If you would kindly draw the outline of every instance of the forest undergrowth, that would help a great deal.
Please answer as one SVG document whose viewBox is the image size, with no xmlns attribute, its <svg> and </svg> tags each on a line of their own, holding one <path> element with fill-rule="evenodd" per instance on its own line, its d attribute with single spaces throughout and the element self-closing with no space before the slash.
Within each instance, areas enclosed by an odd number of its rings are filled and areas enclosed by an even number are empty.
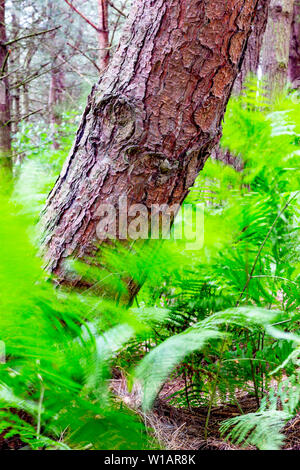
<svg viewBox="0 0 300 470">
<path fill-rule="evenodd" d="M 38 255 L 41 228 L 38 223 L 39 215 L 68 150 L 76 115 L 65 113 L 60 151 L 50 151 L 51 142 L 46 129 L 33 138 L 44 141 L 44 150 L 37 150 L 42 143 L 32 146 L 34 129 L 21 128 L 14 143 L 20 158 L 11 187 L 1 191 L 0 259 L 1 308 L 0 329 L 0 448 L 60 449 L 153 449 L 162 448 L 217 449 L 242 448 L 261 449 L 300 448 L 299 429 L 300 384 L 299 379 L 300 344 L 299 325 L 299 194 L 300 104 L 296 93 L 287 92 L 271 102 L 266 98 L 263 87 L 250 80 L 243 94 L 230 100 L 225 118 L 221 146 L 241 161 L 238 170 L 217 160 L 209 159 L 184 204 L 205 207 L 204 247 L 191 250 L 185 240 L 152 240 L 142 244 L 134 243 L 130 249 L 116 245 L 101 250 L 101 269 L 76 262 L 70 264 L 69 269 L 82 276 L 91 287 L 77 290 L 59 287 L 43 269 L 43 263 Z M 129 306 L 122 302 L 129 277 L 141 288 Z M 111 295 L 99 296 L 99 288 Z"/>
</svg>

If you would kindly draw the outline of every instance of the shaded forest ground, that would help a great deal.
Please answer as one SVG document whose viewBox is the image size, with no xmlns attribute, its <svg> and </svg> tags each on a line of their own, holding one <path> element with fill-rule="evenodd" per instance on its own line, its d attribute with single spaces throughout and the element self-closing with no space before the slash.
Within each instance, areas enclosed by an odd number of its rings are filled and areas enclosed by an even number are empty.
<svg viewBox="0 0 300 470">
<path fill-rule="evenodd" d="M 153 440 L 153 448 L 157 448 L 158 442 L 162 449 L 173 450 L 218 451 L 241 450 L 257 450 L 254 446 L 242 447 L 233 444 L 222 436 L 220 432 L 220 426 L 223 421 L 240 415 L 242 410 L 245 414 L 257 411 L 257 405 L 255 397 L 245 393 L 237 393 L 238 404 L 224 403 L 212 408 L 207 441 L 204 436 L 205 424 L 208 410 L 205 406 L 191 409 L 174 407 L 168 403 L 169 397 L 175 392 L 182 387 L 181 379 L 168 382 L 163 387 L 151 413 L 145 415 L 141 410 L 141 389 L 135 385 L 129 394 L 125 377 L 121 374 L 111 381 L 111 389 L 116 398 L 140 415 L 149 431 L 149 438 Z M 283 450 L 300 450 L 300 412 L 293 419 L 288 422 L 284 429 L 285 439 Z M 17 435 L 11 438 L 5 438 L 0 433 L 0 450 L 30 450 Z M 22 419 L 29 420 L 25 413 L 18 413 Z"/>
<path fill-rule="evenodd" d="M 240 415 L 242 410 L 244 414 L 258 411 L 255 397 L 245 393 L 237 392 L 237 398 L 239 406 L 236 404 L 224 403 L 212 408 L 207 441 L 204 436 L 205 424 L 208 410 L 206 406 L 190 409 L 171 406 L 168 402 L 170 396 L 182 387 L 182 383 L 176 380 L 166 383 L 162 389 L 153 409 L 150 414 L 143 414 L 140 407 L 141 399 L 141 390 L 136 387 L 129 394 L 125 378 L 121 376 L 112 381 L 112 390 L 125 404 L 139 413 L 148 427 L 153 431 L 155 439 L 160 443 L 163 449 L 172 450 L 215 450 L 219 451 L 238 450 L 257 450 L 254 446 L 243 447 L 235 445 L 225 439 L 220 432 L 220 426 L 223 421 Z M 288 422 L 284 429 L 285 439 L 283 450 L 300 450 L 300 412 L 293 419 Z"/>
</svg>

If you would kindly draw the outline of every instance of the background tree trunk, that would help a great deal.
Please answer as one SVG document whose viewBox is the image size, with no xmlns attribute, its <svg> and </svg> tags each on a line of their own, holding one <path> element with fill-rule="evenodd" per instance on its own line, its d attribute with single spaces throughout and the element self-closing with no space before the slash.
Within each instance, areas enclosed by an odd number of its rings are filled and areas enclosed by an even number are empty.
<svg viewBox="0 0 300 470">
<path fill-rule="evenodd" d="M 7 74 L 7 67 L 8 57 L 10 52 L 5 44 L 7 40 L 6 35 L 5 12 L 5 0 L 0 0 L 0 79 L 1 77 L 0 84 L 0 168 L 5 169 L 6 173 L 11 173 L 12 169 L 11 132 L 10 96 L 8 79 Z"/>
<path fill-rule="evenodd" d="M 111 61 L 99 85 L 95 86 L 89 98 L 74 145 L 57 182 L 48 199 L 42 220 L 45 230 L 44 246 L 48 269 L 61 278 L 66 278 L 63 261 L 70 257 L 83 257 L 94 252 L 97 245 L 96 228 L 99 221 L 97 210 L 100 204 L 107 203 L 113 204 L 117 210 L 120 196 L 127 196 L 129 205 L 141 202 L 150 210 L 152 204 L 181 204 L 221 134 L 221 123 L 234 81 L 241 65 L 241 60 L 254 17 L 257 4 L 257 0 L 213 0 L 200 2 L 196 0 L 158 0 L 151 2 L 138 0 L 133 7 L 117 52 Z"/>
<path fill-rule="evenodd" d="M 59 66 L 59 62 L 64 62 L 65 58 L 63 53 L 54 55 L 51 49 L 50 51 L 51 59 L 52 59 L 50 77 L 50 81 L 48 105 L 50 121 L 50 125 L 52 141 L 52 146 L 56 151 L 60 146 L 58 139 L 59 135 L 59 126 L 61 122 L 59 110 L 59 106 L 63 102 L 65 86 L 65 73 L 64 75 L 63 65 Z M 49 21 L 48 26 L 49 29 L 54 26 L 52 23 L 53 13 L 55 6 L 53 0 L 48 0 L 48 17 Z M 57 31 L 53 31 L 50 35 L 52 42 L 55 46 L 54 50 L 59 50 L 59 42 L 57 36 Z"/>
<path fill-rule="evenodd" d="M 99 47 L 99 67 L 101 71 L 104 71 L 108 64 L 110 55 L 109 50 L 109 38 L 108 15 L 108 0 L 98 0 L 99 27 L 98 37 Z"/>
<path fill-rule="evenodd" d="M 258 4 L 257 11 L 254 22 L 253 21 L 252 31 L 248 41 L 244 59 L 242 65 L 241 70 L 237 77 L 235 81 L 233 92 L 235 94 L 240 94 L 242 87 L 247 75 L 251 74 L 256 75 L 258 70 L 260 59 L 260 54 L 264 36 L 267 24 L 270 0 L 260 0 Z"/>
<path fill-rule="evenodd" d="M 252 31 L 248 40 L 246 49 L 240 72 L 235 80 L 233 90 L 233 94 L 238 95 L 241 93 L 246 77 L 250 74 L 257 75 L 259 65 L 261 49 L 268 18 L 268 13 L 270 2 L 270 0 L 259 0 L 256 15 L 252 27 Z M 231 166 L 238 171 L 242 170 L 244 165 L 241 159 L 231 154 L 226 150 L 222 149 L 218 144 L 212 151 L 211 158 L 222 162 L 227 165 Z"/>
<path fill-rule="evenodd" d="M 110 46 L 109 41 L 109 36 L 108 13 L 108 0 L 97 0 L 98 8 L 98 15 L 99 19 L 98 21 L 99 25 L 97 25 L 93 22 L 80 11 L 68 0 L 64 0 L 84 21 L 96 30 L 98 38 L 99 50 L 99 69 L 101 70 L 101 74 L 104 71 L 108 64 L 110 55 L 109 50 Z"/>
<path fill-rule="evenodd" d="M 22 85 L 22 112 L 24 115 L 28 115 L 30 113 L 29 92 L 30 87 L 30 83 Z M 31 63 L 33 59 L 36 52 L 36 48 L 33 44 L 28 50 L 25 58 L 24 65 L 26 70 L 30 70 Z"/>
<path fill-rule="evenodd" d="M 12 133 L 15 134 L 18 128 L 18 124 L 21 114 L 20 89 L 20 87 L 18 87 L 13 90 L 13 95 L 11 92 L 11 101 L 12 101 L 11 105 L 13 117 L 12 128 Z M 15 75 L 17 84 L 21 79 L 19 71 L 20 67 L 20 51 L 17 47 L 12 53 L 10 59 L 10 64 L 12 68 L 16 70 Z M 19 34 L 20 29 L 19 24 L 19 19 L 15 13 L 13 13 L 12 18 L 12 34 L 13 38 L 17 38 Z"/>
<path fill-rule="evenodd" d="M 300 88 L 300 0 L 295 0 L 294 5 L 292 25 L 292 29 L 290 46 L 289 69 L 289 79 L 292 84 L 294 88 Z"/>
<path fill-rule="evenodd" d="M 269 11 L 269 17 L 262 48 L 261 60 L 262 72 L 263 76 L 267 79 L 269 88 L 271 93 L 278 91 L 283 89 L 287 82 L 288 74 L 289 54 L 291 27 L 293 12 L 293 6 L 294 0 L 271 0 Z"/>
<path fill-rule="evenodd" d="M 55 67 L 55 60 L 52 65 L 52 69 L 51 73 L 49 93 L 49 99 L 48 103 L 49 107 L 49 113 L 51 130 L 52 140 L 52 145 L 54 149 L 58 149 L 60 146 L 57 140 L 58 132 L 59 132 L 58 128 L 61 121 L 58 106 L 63 102 L 65 85 L 65 78 L 63 69 Z"/>
</svg>

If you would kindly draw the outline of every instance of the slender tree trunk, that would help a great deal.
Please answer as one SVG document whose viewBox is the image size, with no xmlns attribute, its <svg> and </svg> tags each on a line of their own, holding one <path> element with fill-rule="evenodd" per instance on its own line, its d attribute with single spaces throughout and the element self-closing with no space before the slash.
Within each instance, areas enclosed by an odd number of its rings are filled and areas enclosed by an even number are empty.
<svg viewBox="0 0 300 470">
<path fill-rule="evenodd" d="M 12 133 L 15 134 L 18 128 L 18 124 L 21 114 L 20 91 L 20 87 L 16 87 L 11 98 L 12 98 L 12 106 L 11 106 L 13 113 Z M 18 82 L 20 81 L 20 74 L 18 70 L 20 66 L 20 51 L 17 47 L 11 55 L 11 60 L 10 62 L 12 69 L 16 69 L 15 75 L 15 81 Z M 12 16 L 12 24 L 13 28 L 12 29 L 14 39 L 18 36 L 20 28 L 18 19 L 15 13 Z"/>
<path fill-rule="evenodd" d="M 269 11 L 269 18 L 263 42 L 261 58 L 262 72 L 263 76 L 267 79 L 269 88 L 271 93 L 274 93 L 283 89 L 287 82 L 288 75 L 289 53 L 290 40 L 293 11 L 293 6 L 294 0 L 271 0 Z"/>
<path fill-rule="evenodd" d="M 294 5 L 292 25 L 292 30 L 290 46 L 289 69 L 289 79 L 292 84 L 294 88 L 300 88 L 300 0 L 295 0 Z"/>
<path fill-rule="evenodd" d="M 99 49 L 99 67 L 101 71 L 104 71 L 108 64 L 110 55 L 109 52 L 109 38 L 108 15 L 108 0 L 98 0 L 99 27 L 98 37 Z"/>
<path fill-rule="evenodd" d="M 56 150 L 59 148 L 59 143 L 57 142 L 58 120 L 58 116 L 56 106 L 57 84 L 57 73 L 53 70 L 51 71 L 50 80 L 49 94 L 48 105 L 50 122 L 50 126 L 52 142 L 52 148 Z M 52 68 L 54 65 L 52 63 Z"/>
<path fill-rule="evenodd" d="M 112 59 L 99 85 L 95 86 L 89 98 L 73 147 L 56 184 L 49 196 L 42 220 L 45 230 L 44 246 L 48 269 L 62 279 L 67 279 L 64 262 L 69 257 L 82 257 L 93 254 L 99 243 L 97 239 L 97 226 L 99 222 L 99 206 L 104 203 L 113 204 L 118 212 L 120 197 L 127 196 L 129 206 L 140 202 L 150 210 L 153 204 L 181 204 L 185 198 L 214 146 L 218 143 L 221 132 L 221 124 L 234 81 L 240 68 L 245 46 L 250 32 L 257 5 L 257 0 L 212 0 L 200 2 L 196 0 L 156 0 L 149 2 L 137 0 L 132 9 L 118 50 Z"/>
<path fill-rule="evenodd" d="M 21 107 L 20 92 L 20 88 L 17 88 L 15 93 L 14 96 L 13 118 L 13 125 L 12 132 L 15 133 L 18 131 L 18 124 L 20 120 L 21 114 Z M 17 73 L 16 76 L 18 77 Z"/>
<path fill-rule="evenodd" d="M 24 115 L 28 115 L 30 111 L 28 110 L 30 109 L 29 102 L 29 92 L 28 85 L 23 85 L 22 90 L 22 107 L 24 114 Z"/>
<path fill-rule="evenodd" d="M 12 172 L 12 160 L 11 137 L 11 126 L 10 103 L 10 96 L 8 79 L 7 74 L 7 67 L 8 57 L 10 52 L 5 44 L 7 40 L 6 37 L 5 10 L 5 0 L 0 0 L 0 79 L 1 77 L 0 84 L 0 168 L 4 169 L 8 174 Z"/>
<path fill-rule="evenodd" d="M 28 115 L 30 112 L 29 93 L 30 95 L 30 83 L 22 85 L 22 111 L 23 115 Z M 24 63 L 24 69 L 28 71 L 29 74 L 31 62 L 36 52 L 36 46 L 32 46 L 28 49 Z"/>
<path fill-rule="evenodd" d="M 58 139 L 59 135 L 59 127 L 61 123 L 59 107 L 63 101 L 65 86 L 65 76 L 63 66 L 57 67 L 58 59 L 64 61 L 65 58 L 63 53 L 56 56 L 51 52 L 52 60 L 50 78 L 50 82 L 48 104 L 52 142 L 53 149 L 57 150 L 60 146 Z M 49 28 L 53 27 L 51 19 L 53 18 L 53 14 L 55 7 L 53 0 L 48 0 L 47 6 L 48 12 Z M 57 31 L 53 31 L 51 34 L 51 39 L 53 44 L 57 45 L 58 40 L 57 35 Z M 54 50 L 58 50 L 56 46 Z"/>
<path fill-rule="evenodd" d="M 65 77 L 64 70 L 61 68 L 58 69 L 54 67 L 54 62 L 51 74 L 49 93 L 49 98 L 48 102 L 49 110 L 50 121 L 52 140 L 52 145 L 54 149 L 58 149 L 60 146 L 57 140 L 58 135 L 59 131 L 59 126 L 61 122 L 59 111 L 59 107 L 63 101 L 64 96 L 65 84 Z"/>
<path fill-rule="evenodd" d="M 237 77 L 235 81 L 233 92 L 235 94 L 240 94 L 244 82 L 246 78 L 249 74 L 256 75 L 259 67 L 260 55 L 263 39 L 267 24 L 270 0 L 259 0 L 257 11 L 253 25 L 251 34 L 249 38 L 241 70 Z"/>
</svg>

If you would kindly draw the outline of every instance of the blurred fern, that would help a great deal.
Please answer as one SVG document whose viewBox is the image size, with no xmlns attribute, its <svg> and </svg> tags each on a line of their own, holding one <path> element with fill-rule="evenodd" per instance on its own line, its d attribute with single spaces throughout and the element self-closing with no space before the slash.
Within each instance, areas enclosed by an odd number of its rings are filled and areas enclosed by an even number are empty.
<svg viewBox="0 0 300 470">
<path fill-rule="evenodd" d="M 144 428 L 135 414 L 125 409 L 121 410 L 111 397 L 108 387 L 111 359 L 137 332 L 141 335 L 147 328 L 138 317 L 138 312 L 129 313 L 120 309 L 108 325 L 97 323 L 96 318 L 109 315 L 109 306 L 99 303 L 99 299 L 88 293 L 83 294 L 67 292 L 56 288 L 46 277 L 27 234 L 28 219 L 19 213 L 19 208 L 2 196 L 1 200 L 0 247 L 0 288 L 1 292 L 0 339 L 5 343 L 6 363 L 0 365 L 0 435 L 8 440 L 15 437 L 32 448 L 86 448 L 105 449 L 138 449 L 148 445 Z"/>
<path fill-rule="evenodd" d="M 280 97 L 271 103 L 266 96 L 263 85 L 250 80 L 242 96 L 229 100 L 221 146 L 244 163 L 239 171 L 218 161 L 210 159 L 192 189 L 186 203 L 205 203 L 205 244 L 201 250 L 187 250 L 184 243 L 171 241 L 134 243 L 130 247 L 110 246 L 101 251 L 101 270 L 95 263 L 87 266 L 73 262 L 69 265 L 93 287 L 79 293 L 56 288 L 43 271 L 32 243 L 33 226 L 63 159 L 65 148 L 59 153 L 38 152 L 31 148 L 31 128 L 18 137 L 26 157 L 17 169 L 13 203 L 1 191 L 0 238 L 0 338 L 6 345 L 7 363 L 0 365 L 0 434 L 8 440 L 17 436 L 23 444 L 32 448 L 95 449 L 138 449 L 148 445 L 144 428 L 134 413 L 120 407 L 112 397 L 109 388 L 111 366 L 119 366 L 142 383 L 144 410 L 150 409 L 164 383 L 175 375 L 184 377 L 184 386 L 169 397 L 173 405 L 186 407 L 207 406 L 229 401 L 236 403 L 236 390 L 252 394 L 257 400 L 257 411 L 225 422 L 221 429 L 231 440 L 264 449 L 278 449 L 283 443 L 282 427 L 299 409 L 298 365 L 299 290 L 299 181 L 300 105 L 290 96 Z M 128 293 L 129 282 L 135 284 L 136 292 L 129 307 L 119 301 Z M 44 134 L 46 149 L 49 142 Z M 275 381 L 277 389 L 271 392 Z"/>
</svg>

